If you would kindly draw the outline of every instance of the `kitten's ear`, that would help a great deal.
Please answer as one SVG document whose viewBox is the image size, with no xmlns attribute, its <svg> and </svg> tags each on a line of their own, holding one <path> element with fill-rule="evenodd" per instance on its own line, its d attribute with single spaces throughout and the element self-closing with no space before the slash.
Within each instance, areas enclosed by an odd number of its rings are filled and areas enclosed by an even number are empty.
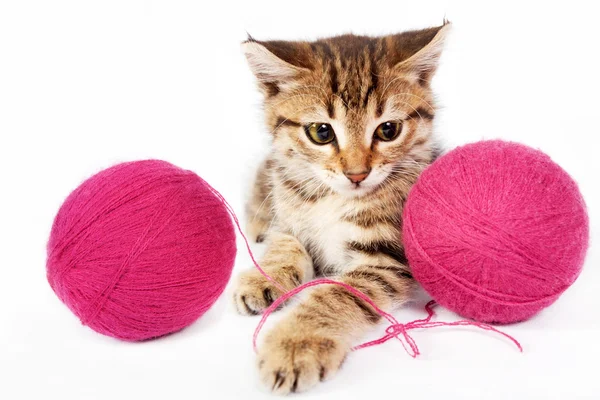
<svg viewBox="0 0 600 400">
<path fill-rule="evenodd" d="M 303 42 L 275 41 L 269 41 L 259 42 L 250 37 L 248 40 L 242 43 L 242 49 L 247 59 L 252 71 L 257 78 L 262 87 L 266 87 L 270 90 L 274 89 L 279 90 L 281 85 L 288 84 L 300 75 L 309 71 L 312 66 L 310 60 L 310 44 Z"/>
<path fill-rule="evenodd" d="M 444 45 L 445 40 L 451 28 L 451 24 L 445 20 L 443 26 L 416 31 L 411 31 L 388 37 L 388 48 L 396 49 L 392 59 L 393 69 L 402 74 L 410 77 L 423 84 L 429 84 L 437 68 L 438 64 Z"/>
</svg>

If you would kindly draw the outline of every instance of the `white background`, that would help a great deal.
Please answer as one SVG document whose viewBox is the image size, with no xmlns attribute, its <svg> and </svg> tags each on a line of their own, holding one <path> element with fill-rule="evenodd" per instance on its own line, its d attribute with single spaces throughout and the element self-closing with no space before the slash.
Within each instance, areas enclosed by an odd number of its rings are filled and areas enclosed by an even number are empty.
<svg viewBox="0 0 600 400">
<path fill-rule="evenodd" d="M 197 323 L 178 334 L 152 342 L 131 344 L 104 337 L 81 325 L 52 292 L 45 278 L 45 245 L 53 218 L 64 197 L 90 174 L 119 161 L 157 157 L 196 171 L 223 193 L 241 214 L 245 188 L 267 140 L 260 113 L 260 98 L 238 45 L 249 31 L 255 38 L 306 39 L 347 32 L 377 34 L 440 24 L 446 15 L 455 25 L 434 84 L 442 108 L 437 117 L 438 134 L 451 146 L 485 138 L 501 138 L 519 141 L 546 151 L 579 182 L 591 214 L 591 246 L 582 276 L 555 304 L 528 322 L 505 327 L 526 349 L 522 355 L 504 339 L 472 329 L 443 329 L 414 332 L 423 356 L 413 361 L 395 341 L 352 354 L 337 377 L 300 397 L 362 399 L 410 398 L 423 399 L 553 399 L 600 398 L 598 363 L 600 359 L 600 278 L 597 240 L 600 220 L 598 97 L 600 87 L 598 12 L 591 2 L 485 2 L 461 3 L 388 0 L 343 1 L 205 2 L 153 1 L 1 1 L 0 7 L 0 399 L 176 399 L 259 398 L 271 396 L 258 383 L 250 339 L 258 319 L 235 315 L 226 295 Z M 396 313 L 403 322 L 422 316 L 421 303 Z M 236 271 L 251 265 L 241 246 Z M 442 309 L 437 319 L 454 320 L 459 317 Z"/>
</svg>

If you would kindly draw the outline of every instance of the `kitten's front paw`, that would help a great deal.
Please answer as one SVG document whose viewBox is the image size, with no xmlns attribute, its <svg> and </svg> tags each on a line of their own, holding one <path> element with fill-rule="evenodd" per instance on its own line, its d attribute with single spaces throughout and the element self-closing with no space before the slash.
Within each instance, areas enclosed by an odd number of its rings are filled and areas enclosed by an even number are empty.
<svg viewBox="0 0 600 400">
<path fill-rule="evenodd" d="M 239 277 L 238 283 L 234 293 L 234 303 L 238 312 L 244 315 L 256 315 L 261 313 L 267 308 L 281 295 L 281 291 L 276 287 L 256 270 L 249 270 L 242 273 Z"/>
<path fill-rule="evenodd" d="M 276 394 L 285 394 L 304 391 L 333 376 L 339 369 L 350 349 L 338 340 L 313 333 L 309 334 L 297 329 L 279 330 L 275 329 L 267 337 L 258 354 L 258 364 L 261 381 Z"/>
</svg>

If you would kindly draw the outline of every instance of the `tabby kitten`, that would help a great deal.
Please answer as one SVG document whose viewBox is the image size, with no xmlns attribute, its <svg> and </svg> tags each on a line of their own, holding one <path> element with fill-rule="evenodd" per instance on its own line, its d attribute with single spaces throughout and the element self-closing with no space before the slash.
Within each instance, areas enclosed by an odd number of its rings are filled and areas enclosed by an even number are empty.
<svg viewBox="0 0 600 400">
<path fill-rule="evenodd" d="M 247 210 L 249 234 L 258 242 L 266 240 L 267 248 L 261 266 L 284 287 L 289 290 L 319 275 L 334 276 L 368 295 L 380 307 L 387 310 L 409 299 L 415 286 L 403 250 L 401 238 L 401 211 L 408 191 L 420 173 L 436 156 L 436 145 L 432 136 L 432 123 L 435 113 L 430 85 L 449 25 L 445 23 L 439 27 L 381 37 L 346 35 L 310 42 L 260 41 L 250 38 L 243 44 L 243 50 L 263 92 L 266 122 L 272 133 L 271 152 L 260 168 Z M 267 334 L 259 350 L 258 363 L 261 379 L 272 391 L 282 394 L 305 390 L 335 374 L 353 344 L 382 318 L 370 306 L 340 286 L 318 287 Z M 242 273 L 233 296 L 239 313 L 253 315 L 262 312 L 282 293 L 254 269 Z"/>
</svg>

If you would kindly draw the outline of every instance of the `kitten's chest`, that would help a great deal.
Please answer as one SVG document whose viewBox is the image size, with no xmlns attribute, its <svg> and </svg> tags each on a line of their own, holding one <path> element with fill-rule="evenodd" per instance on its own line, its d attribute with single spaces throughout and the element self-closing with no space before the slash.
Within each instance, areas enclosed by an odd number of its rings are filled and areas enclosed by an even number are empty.
<svg viewBox="0 0 600 400">
<path fill-rule="evenodd" d="M 357 226 L 344 220 L 344 216 L 352 211 L 353 205 L 348 203 L 347 199 L 332 197 L 310 204 L 289 205 L 281 209 L 277 216 L 285 229 L 290 230 L 301 242 L 307 249 L 313 258 L 314 262 L 326 273 L 341 273 L 348 267 L 348 260 L 347 247 L 349 242 L 361 240 L 361 231 Z"/>
</svg>

